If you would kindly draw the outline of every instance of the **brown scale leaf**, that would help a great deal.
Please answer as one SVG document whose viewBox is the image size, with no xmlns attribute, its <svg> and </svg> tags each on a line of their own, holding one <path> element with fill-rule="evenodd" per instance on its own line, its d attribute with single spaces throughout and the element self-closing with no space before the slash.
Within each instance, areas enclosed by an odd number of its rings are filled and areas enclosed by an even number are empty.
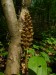
<svg viewBox="0 0 56 75">
<path fill-rule="evenodd" d="M 21 37 L 22 47 L 25 48 L 29 48 L 32 43 L 33 39 L 33 30 L 31 17 L 29 13 L 25 13 L 24 17 L 25 15 L 24 26 L 22 30 Z"/>
<path fill-rule="evenodd" d="M 30 29 L 33 29 L 33 27 L 31 26 L 27 27 Z"/>
<path fill-rule="evenodd" d="M 26 36 L 28 37 L 26 38 L 31 38 L 33 36 L 30 34 Z"/>
<path fill-rule="evenodd" d="M 21 41 L 25 42 L 29 39 L 25 38 Z"/>
<path fill-rule="evenodd" d="M 31 38 L 28 40 L 29 42 L 33 41 L 33 38 Z"/>
</svg>

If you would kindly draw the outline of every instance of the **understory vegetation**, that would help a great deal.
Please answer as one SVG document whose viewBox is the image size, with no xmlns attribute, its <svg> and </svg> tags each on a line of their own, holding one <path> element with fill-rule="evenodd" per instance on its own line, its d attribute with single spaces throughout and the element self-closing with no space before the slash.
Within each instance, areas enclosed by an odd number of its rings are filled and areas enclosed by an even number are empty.
<svg viewBox="0 0 56 75">
<path fill-rule="evenodd" d="M 56 75 L 56 5 L 55 7 L 56 1 L 54 0 L 32 0 L 32 3 L 30 7 L 29 8 L 30 13 L 32 18 L 33 25 L 33 29 L 34 33 L 32 45 L 29 49 L 25 50 L 24 50 L 21 60 L 20 67 L 21 65 L 20 70 L 20 75 L 23 75 L 24 73 L 25 65 L 24 61 L 25 63 L 25 51 L 27 54 L 27 60 L 28 60 L 27 62 L 28 66 L 27 64 L 28 68 L 28 74 L 31 75 Z M 7 26 L 6 19 L 5 19 L 1 4 L 1 1 L 0 3 L 0 75 L 4 75 L 4 73 L 6 66 L 6 62 L 8 54 L 8 49 L 10 42 L 10 37 L 9 32 Z M 18 0 L 14 0 L 14 3 L 17 15 L 18 15 L 18 6 L 20 9 L 20 4 L 19 5 L 17 4 Z M 21 3 L 21 1 L 19 0 L 19 3 Z"/>
<path fill-rule="evenodd" d="M 56 75 L 56 38 L 50 37 L 48 38 L 47 36 L 44 40 L 44 37 L 41 41 L 35 40 L 34 39 L 33 43 L 32 47 L 27 50 L 28 58 L 27 56 L 28 62 L 28 67 L 29 75 L 32 75 L 30 74 L 35 75 Z M 0 43 L 0 74 L 3 75 L 4 75 L 5 65 L 6 67 L 6 61 L 8 54 L 8 52 L 4 47 L 1 41 Z M 22 71 L 23 73 L 24 70 L 24 66 L 26 66 L 22 64 L 24 64 L 22 61 L 24 61 L 25 55 L 22 56 L 22 57 L 21 65 L 23 65 Z"/>
</svg>

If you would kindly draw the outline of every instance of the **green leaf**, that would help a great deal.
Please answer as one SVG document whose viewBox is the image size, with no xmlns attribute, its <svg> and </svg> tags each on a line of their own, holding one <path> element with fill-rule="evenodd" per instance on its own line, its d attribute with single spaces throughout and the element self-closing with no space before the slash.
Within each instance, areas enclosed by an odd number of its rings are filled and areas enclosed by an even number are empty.
<svg viewBox="0 0 56 75">
<path fill-rule="evenodd" d="M 0 72 L 0 75 L 4 75 L 4 73 L 2 72 Z"/>
<path fill-rule="evenodd" d="M 49 40 L 46 40 L 48 44 L 52 45 L 51 39 L 47 39 Z"/>
<path fill-rule="evenodd" d="M 0 52 L 4 51 L 4 50 L 3 46 L 0 50 Z"/>
<path fill-rule="evenodd" d="M 34 56 L 30 58 L 28 64 L 29 71 L 29 75 L 43 75 L 47 75 L 47 66 L 46 62 L 43 57 L 38 56 Z M 34 74 L 34 73 L 35 73 L 36 74 Z"/>
<path fill-rule="evenodd" d="M 2 56 L 4 56 L 4 57 L 8 55 L 8 52 L 4 52 L 3 54 L 2 52 Z"/>
<path fill-rule="evenodd" d="M 33 48 L 38 49 L 39 49 L 39 46 L 35 45 L 33 45 Z"/>
<path fill-rule="evenodd" d="M 49 74 L 52 75 L 56 75 L 54 72 L 53 74 Z"/>
<path fill-rule="evenodd" d="M 51 62 L 49 57 L 47 53 L 44 52 L 40 52 L 41 56 L 44 57 L 45 61 L 50 62 Z"/>
<path fill-rule="evenodd" d="M 30 48 L 31 49 L 27 50 L 27 53 L 32 55 L 33 57 L 35 54 L 35 53 L 34 49 Z"/>
<path fill-rule="evenodd" d="M 49 66 L 48 68 L 48 73 L 49 75 L 52 71 L 52 70 Z"/>
<path fill-rule="evenodd" d="M 4 46 L 3 45 L 0 41 L 0 46 Z"/>
<path fill-rule="evenodd" d="M 51 47 L 50 47 L 45 51 L 50 52 L 56 54 L 56 51 L 53 51 L 55 50 Z"/>
<path fill-rule="evenodd" d="M 46 42 L 51 45 L 54 44 L 56 44 L 56 38 L 50 37 L 52 38 L 47 38 Z"/>
<path fill-rule="evenodd" d="M 53 42 L 53 44 L 56 44 L 56 38 Z"/>
</svg>

